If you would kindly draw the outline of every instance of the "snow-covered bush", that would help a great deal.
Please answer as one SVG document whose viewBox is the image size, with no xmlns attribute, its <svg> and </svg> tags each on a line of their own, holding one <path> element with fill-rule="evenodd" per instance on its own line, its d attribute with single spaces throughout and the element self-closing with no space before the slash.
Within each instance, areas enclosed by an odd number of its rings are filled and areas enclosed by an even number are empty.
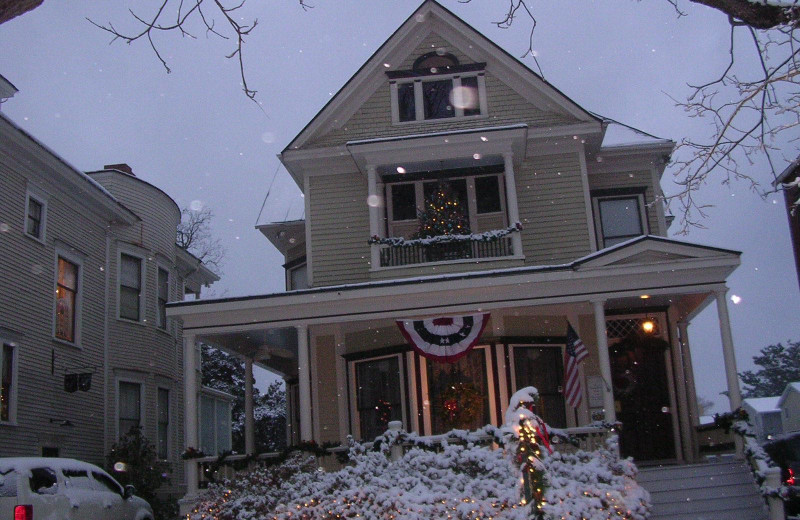
<svg viewBox="0 0 800 520">
<path fill-rule="evenodd" d="M 541 421 L 524 404 L 536 399 L 536 390 L 530 387 L 514 395 L 503 428 L 488 426 L 476 432 L 453 430 L 440 444 L 412 433 L 389 431 L 373 444 L 352 443 L 349 453 L 349 463 L 339 471 L 325 472 L 318 469 L 315 458 L 296 453 L 280 464 L 258 468 L 224 484 L 210 486 L 189 520 L 216 519 L 225 520 L 328 520 L 359 518 L 379 520 L 478 519 L 517 520 L 536 518 L 561 519 L 618 519 L 645 520 L 649 513 L 649 494 L 634 481 L 636 469 L 630 459 L 620 461 L 616 448 L 616 437 L 611 438 L 605 449 L 570 453 L 548 452 L 546 425 L 540 422 L 532 424 L 531 431 L 544 434 L 541 453 L 535 460 L 536 471 L 543 477 L 541 508 L 537 517 L 534 504 L 524 500 L 522 471 L 529 456 L 519 458 L 520 448 L 527 441 L 520 434 L 528 420 Z M 397 460 L 391 460 L 392 447 L 402 443 L 408 450 Z M 502 449 L 494 449 L 478 442 L 488 436 Z"/>
<path fill-rule="evenodd" d="M 520 503 L 518 471 L 501 450 L 473 445 L 452 445 L 445 443 L 440 453 L 419 446 L 411 447 L 400 461 L 392 462 L 385 450 L 373 451 L 357 444 L 351 450 L 351 463 L 337 472 L 318 471 L 314 458 L 297 453 L 280 465 L 259 468 L 221 485 L 213 485 L 203 497 L 191 519 L 249 520 L 332 519 L 346 518 L 385 519 L 467 519 L 488 518 L 516 520 L 531 518 L 530 507 Z M 632 479 L 636 470 L 630 461 L 619 460 L 611 449 L 592 452 L 556 453 L 544 459 L 548 482 L 543 510 L 547 518 L 628 518 L 638 520 L 646 518 L 649 509 L 647 493 Z"/>
</svg>

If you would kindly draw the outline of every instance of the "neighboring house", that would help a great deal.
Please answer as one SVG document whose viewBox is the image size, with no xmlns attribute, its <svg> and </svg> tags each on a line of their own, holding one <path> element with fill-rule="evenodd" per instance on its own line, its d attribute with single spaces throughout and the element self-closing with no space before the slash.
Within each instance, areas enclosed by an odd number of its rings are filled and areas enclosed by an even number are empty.
<svg viewBox="0 0 800 520">
<path fill-rule="evenodd" d="M 774 397 L 752 398 L 743 399 L 742 407 L 748 413 L 749 421 L 755 430 L 757 440 L 762 443 L 783 432 L 782 412 L 778 404 L 781 397 L 778 396 Z"/>
<path fill-rule="evenodd" d="M 156 187 L 136 177 L 126 164 L 110 165 L 103 170 L 87 174 L 76 169 L 0 113 L 0 287 L 0 336 L 3 351 L 0 360 L 0 456 L 58 456 L 75 458 L 103 465 L 110 446 L 133 426 L 141 426 L 145 435 L 156 445 L 158 456 L 171 463 L 173 492 L 178 492 L 183 479 L 183 371 L 182 332 L 180 322 L 165 315 L 166 302 L 183 300 L 187 292 L 199 294 L 201 287 L 219 279 L 197 259 L 174 243 L 181 212 L 173 200 Z"/>
<path fill-rule="evenodd" d="M 797 206 L 800 201 L 800 157 L 794 161 L 779 175 L 774 184 L 777 188 L 785 184 L 784 193 L 785 202 L 789 223 L 790 235 L 792 241 L 797 273 L 799 284 L 800 282 L 800 208 Z"/>
<path fill-rule="evenodd" d="M 588 112 L 435 1 L 428 0 L 388 39 L 284 150 L 280 159 L 304 194 L 304 219 L 260 225 L 259 229 L 285 255 L 287 293 L 170 304 L 167 314 L 184 320 L 184 354 L 195 357 L 195 341 L 203 341 L 245 357 L 248 374 L 255 362 L 287 380 L 291 441 L 346 442 L 349 435 L 367 440 L 382 432 L 390 419 L 402 421 L 404 429 L 425 435 L 501 422 L 511 394 L 524 386 L 536 386 L 543 398 L 538 411 L 552 427 L 587 425 L 593 420 L 622 421 L 621 451 L 640 460 L 685 461 L 697 458 L 697 409 L 687 325 L 709 303 L 716 301 L 732 408 L 741 404 L 726 301 L 726 279 L 739 264 L 739 252 L 668 239 L 659 181 L 674 144 Z M 450 193 L 439 202 L 464 208 L 456 222 L 474 235 L 402 244 L 421 226 L 418 216 L 441 190 Z M 460 331 L 481 336 L 476 346 L 454 363 L 441 363 L 414 350 L 396 323 L 410 321 L 418 332 L 459 343 Z M 564 364 L 569 323 L 590 351 L 579 372 L 585 395 L 576 409 L 567 403 Z M 199 439 L 187 418 L 187 446 L 196 447 Z M 189 494 L 198 466 L 187 462 Z M 186 377 L 187 395 L 193 395 L 198 380 Z"/>
<path fill-rule="evenodd" d="M 788 434 L 800 431 L 800 382 L 793 382 L 788 384 L 780 397 L 777 405 L 781 412 L 783 424 L 783 432 Z"/>
</svg>

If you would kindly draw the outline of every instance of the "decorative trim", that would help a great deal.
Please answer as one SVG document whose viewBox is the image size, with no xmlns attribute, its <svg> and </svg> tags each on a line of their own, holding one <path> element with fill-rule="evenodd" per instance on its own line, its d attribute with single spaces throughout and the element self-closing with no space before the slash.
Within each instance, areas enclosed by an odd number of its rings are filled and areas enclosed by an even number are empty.
<svg viewBox="0 0 800 520">
<path fill-rule="evenodd" d="M 385 74 L 390 80 L 394 80 L 407 78 L 430 77 L 446 77 L 450 75 L 458 74 L 468 72 L 481 72 L 485 70 L 486 66 L 485 62 L 450 66 L 441 72 L 434 72 L 419 70 L 408 70 L 386 71 Z M 420 58 L 428 57 L 426 54 Z"/>
</svg>

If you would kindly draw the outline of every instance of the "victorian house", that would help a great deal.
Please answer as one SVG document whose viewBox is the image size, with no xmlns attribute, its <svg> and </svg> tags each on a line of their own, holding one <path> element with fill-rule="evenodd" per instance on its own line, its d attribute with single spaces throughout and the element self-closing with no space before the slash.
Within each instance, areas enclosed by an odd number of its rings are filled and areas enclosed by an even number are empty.
<svg viewBox="0 0 800 520">
<path fill-rule="evenodd" d="M 288 384 L 292 441 L 345 442 L 348 435 L 367 440 L 382 432 L 390 420 L 402 421 L 404 429 L 425 435 L 501 422 L 510 396 L 519 388 L 534 385 L 542 395 L 538 413 L 553 427 L 575 427 L 596 421 L 623 422 L 621 451 L 640 460 L 690 461 L 697 457 L 696 425 L 698 417 L 687 326 L 702 309 L 716 302 L 732 408 L 740 401 L 726 300 L 726 279 L 738 265 L 740 253 L 666 238 L 668 226 L 659 182 L 674 145 L 584 109 L 435 1 L 427 0 L 406 20 L 288 145 L 279 157 L 304 194 L 304 219 L 260 225 L 259 230 L 285 255 L 286 293 L 170 304 L 167 315 L 183 319 L 186 366 L 196 366 L 195 342 L 202 341 L 246 357 L 249 373 L 255 363 L 283 376 Z M 571 404 L 564 370 L 570 325 L 589 353 L 577 370 L 583 398 Z M 191 420 L 196 373 L 186 370 L 187 420 Z M 465 350 L 438 355 L 424 350 L 427 344 L 459 344 Z M 186 446 L 197 446 L 192 427 L 187 423 Z"/>
</svg>

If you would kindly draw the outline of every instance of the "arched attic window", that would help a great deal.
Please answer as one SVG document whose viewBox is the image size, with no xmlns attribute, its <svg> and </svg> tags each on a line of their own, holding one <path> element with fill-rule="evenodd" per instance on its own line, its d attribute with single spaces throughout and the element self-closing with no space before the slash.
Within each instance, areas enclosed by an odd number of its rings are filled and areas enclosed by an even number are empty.
<svg viewBox="0 0 800 520">
<path fill-rule="evenodd" d="M 435 74 L 447 73 L 459 65 L 458 59 L 452 54 L 439 50 L 427 53 L 421 56 L 414 61 L 412 68 L 413 72 L 428 74 L 426 73 Z"/>
</svg>

